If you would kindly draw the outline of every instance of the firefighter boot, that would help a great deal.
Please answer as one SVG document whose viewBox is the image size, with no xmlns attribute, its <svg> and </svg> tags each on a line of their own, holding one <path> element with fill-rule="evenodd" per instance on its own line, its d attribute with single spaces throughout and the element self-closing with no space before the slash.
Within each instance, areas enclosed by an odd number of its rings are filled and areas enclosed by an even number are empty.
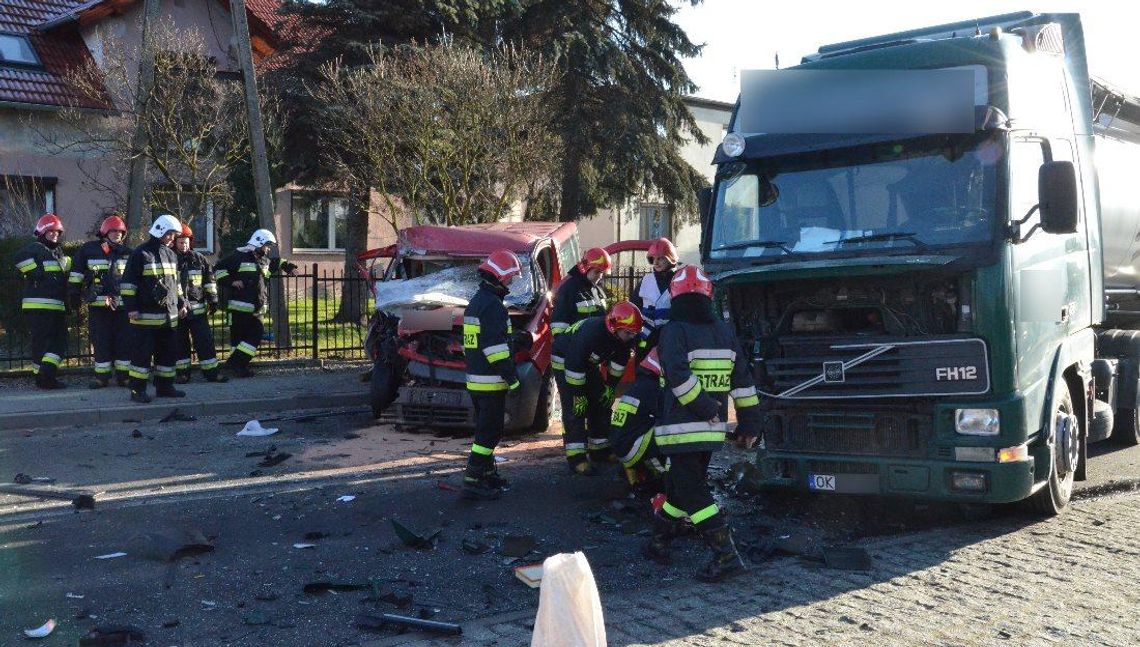
<svg viewBox="0 0 1140 647">
<path fill-rule="evenodd" d="M 702 530 L 703 537 L 712 550 L 712 557 L 708 564 L 701 570 L 696 573 L 696 578 L 701 581 L 713 583 L 722 581 L 745 570 L 745 565 L 741 556 L 737 550 L 733 541 L 731 531 L 726 522 L 717 526 Z"/>
<path fill-rule="evenodd" d="M 190 382 L 191 378 L 191 372 L 189 368 L 178 370 L 174 381 L 178 384 L 186 384 Z"/>
<path fill-rule="evenodd" d="M 465 472 L 463 485 L 461 493 L 462 498 L 470 500 L 495 500 L 501 496 L 501 490 L 488 482 L 486 477 L 489 467 L 487 457 L 472 453 L 469 458 Z M 493 468 L 493 461 L 489 466 Z"/>
<path fill-rule="evenodd" d="M 501 476 L 496 467 L 492 466 L 483 475 L 484 482 L 493 487 L 502 491 L 505 491 L 510 489 L 509 481 Z"/>
<path fill-rule="evenodd" d="M 156 397 L 177 398 L 185 397 L 185 392 L 174 388 L 173 383 L 175 378 L 165 377 L 156 377 L 155 381 L 156 385 Z"/>
<path fill-rule="evenodd" d="M 214 368 L 203 372 L 204 377 L 207 382 L 216 383 L 225 383 L 229 381 L 229 377 L 222 374 L 218 367 Z"/>
<path fill-rule="evenodd" d="M 101 389 L 109 386 L 110 380 L 110 375 L 104 376 L 96 376 L 90 381 L 88 385 L 89 389 Z"/>
<path fill-rule="evenodd" d="M 671 564 L 671 543 L 680 533 L 680 522 L 660 512 L 656 512 L 653 516 L 652 534 L 649 542 L 644 545 L 642 552 L 645 557 L 663 565 Z"/>
</svg>

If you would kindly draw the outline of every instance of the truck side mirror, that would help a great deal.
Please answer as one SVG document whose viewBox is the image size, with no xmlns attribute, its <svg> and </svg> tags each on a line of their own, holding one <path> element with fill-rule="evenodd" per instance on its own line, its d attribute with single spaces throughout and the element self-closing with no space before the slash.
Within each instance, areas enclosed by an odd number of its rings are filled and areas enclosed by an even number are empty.
<svg viewBox="0 0 1140 647">
<path fill-rule="evenodd" d="M 1075 170 L 1073 163 L 1068 161 L 1055 161 L 1042 164 L 1039 170 L 1039 180 L 1038 185 L 1041 227 L 1045 232 L 1053 234 L 1065 234 L 1077 232 L 1078 210 L 1078 195 Z"/>
<path fill-rule="evenodd" d="M 707 223 L 712 201 L 712 189 L 708 187 L 697 190 L 699 216 L 702 229 Z"/>
</svg>

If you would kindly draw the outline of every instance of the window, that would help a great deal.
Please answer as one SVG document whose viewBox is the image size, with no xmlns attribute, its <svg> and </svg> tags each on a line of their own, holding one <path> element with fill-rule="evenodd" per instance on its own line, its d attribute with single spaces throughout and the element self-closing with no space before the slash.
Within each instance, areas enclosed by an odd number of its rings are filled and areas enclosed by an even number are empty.
<svg viewBox="0 0 1140 647">
<path fill-rule="evenodd" d="M 1014 141 L 1011 149 L 1009 173 L 1010 199 L 1010 219 L 1017 220 L 1023 218 L 1033 206 L 1038 205 L 1038 175 L 1040 167 L 1047 159 L 1043 141 L 1034 139 L 1019 139 Z M 1028 228 L 1039 222 L 1039 215 L 1035 214 L 1022 228 L 1022 232 L 1028 232 Z"/>
<path fill-rule="evenodd" d="M 672 237 L 672 212 L 670 208 L 664 205 L 648 204 L 641 204 L 640 209 L 640 239 L 645 240 L 652 240 L 664 237 Z"/>
<path fill-rule="evenodd" d="M 565 279 L 573 266 L 579 261 L 581 252 L 580 247 L 579 236 L 576 232 L 575 234 L 562 243 L 558 249 L 558 254 L 561 279 Z"/>
<path fill-rule="evenodd" d="M 0 64 L 13 64 L 17 65 L 42 67 L 30 42 L 26 36 L 12 34 L 0 33 Z"/>
<path fill-rule="evenodd" d="M 167 189 L 155 189 L 152 193 L 152 219 L 166 213 L 173 214 L 189 225 L 194 235 L 193 241 L 195 250 L 205 253 L 214 253 L 214 209 L 212 200 L 207 199 L 205 208 L 199 212 L 195 213 L 194 206 L 197 196 L 185 190 L 180 193 Z"/>
<path fill-rule="evenodd" d="M 347 231 L 348 199 L 343 197 L 304 193 L 293 193 L 291 202 L 292 234 L 292 246 L 294 250 L 344 250 Z"/>
<path fill-rule="evenodd" d="M 9 175 L 0 175 L 0 237 L 28 234 L 33 228 L 36 220 L 44 214 L 55 211 L 55 178 L 43 178 Z"/>
</svg>

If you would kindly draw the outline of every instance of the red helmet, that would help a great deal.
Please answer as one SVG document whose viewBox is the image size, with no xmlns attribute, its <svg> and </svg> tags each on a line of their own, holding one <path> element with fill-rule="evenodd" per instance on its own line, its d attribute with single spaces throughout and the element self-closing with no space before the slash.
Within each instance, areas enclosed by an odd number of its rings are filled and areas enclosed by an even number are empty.
<svg viewBox="0 0 1140 647">
<path fill-rule="evenodd" d="M 193 238 L 193 233 L 190 227 L 186 223 L 182 223 L 182 229 L 180 234 L 176 235 L 176 238 L 184 237 L 189 238 Z"/>
<path fill-rule="evenodd" d="M 100 236 L 105 236 L 114 231 L 120 231 L 125 235 L 127 232 L 127 226 L 123 219 L 117 215 L 111 215 L 103 220 L 99 229 Z"/>
<path fill-rule="evenodd" d="M 673 264 L 678 263 L 678 253 L 676 248 L 672 242 L 667 238 L 662 237 L 656 240 L 651 243 L 648 249 L 647 255 L 651 264 L 654 258 L 661 257 L 668 259 Z"/>
<path fill-rule="evenodd" d="M 635 333 L 640 333 L 643 326 L 643 319 L 640 310 L 632 303 L 628 301 L 622 301 L 615 304 L 607 315 L 605 320 L 607 328 L 611 334 L 615 334 L 620 330 L 626 330 Z"/>
<path fill-rule="evenodd" d="M 479 265 L 480 269 L 492 275 L 500 282 L 505 285 L 515 276 L 521 274 L 522 269 L 521 264 L 517 256 L 512 252 L 505 250 L 498 250 L 489 255 L 489 257 Z"/>
<path fill-rule="evenodd" d="M 713 285 L 703 270 L 697 266 L 690 265 L 682 268 L 675 274 L 670 284 L 670 295 L 674 298 L 684 294 L 695 293 L 711 298 L 713 294 Z"/>
<path fill-rule="evenodd" d="M 609 271 L 612 266 L 611 258 L 604 248 L 597 247 L 589 249 L 585 252 L 577 265 L 580 272 L 585 273 L 592 269 L 600 269 L 604 273 Z"/>
<path fill-rule="evenodd" d="M 62 233 L 64 229 L 62 222 L 58 216 L 52 213 L 48 213 L 39 218 L 35 226 L 34 232 L 37 237 L 41 236 L 50 231 L 58 231 Z"/>
<path fill-rule="evenodd" d="M 657 349 L 655 346 L 642 361 L 639 366 L 643 369 L 659 377 L 662 375 L 662 369 L 659 361 Z"/>
</svg>

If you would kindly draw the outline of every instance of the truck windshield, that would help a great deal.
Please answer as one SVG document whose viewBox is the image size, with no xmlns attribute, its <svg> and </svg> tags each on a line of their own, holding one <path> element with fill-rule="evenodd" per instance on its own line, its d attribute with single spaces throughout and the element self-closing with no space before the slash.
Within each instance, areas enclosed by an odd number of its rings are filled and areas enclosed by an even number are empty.
<svg viewBox="0 0 1140 647">
<path fill-rule="evenodd" d="M 813 164 L 802 159 L 740 167 L 740 172 L 719 179 L 710 249 L 712 259 L 797 257 L 814 253 L 856 254 L 870 249 L 914 252 L 933 247 L 983 242 L 990 239 L 996 215 L 996 171 L 1001 155 L 1000 144 L 990 138 L 932 144 L 919 141 L 897 142 L 861 149 L 843 158 L 815 155 Z"/>
</svg>

